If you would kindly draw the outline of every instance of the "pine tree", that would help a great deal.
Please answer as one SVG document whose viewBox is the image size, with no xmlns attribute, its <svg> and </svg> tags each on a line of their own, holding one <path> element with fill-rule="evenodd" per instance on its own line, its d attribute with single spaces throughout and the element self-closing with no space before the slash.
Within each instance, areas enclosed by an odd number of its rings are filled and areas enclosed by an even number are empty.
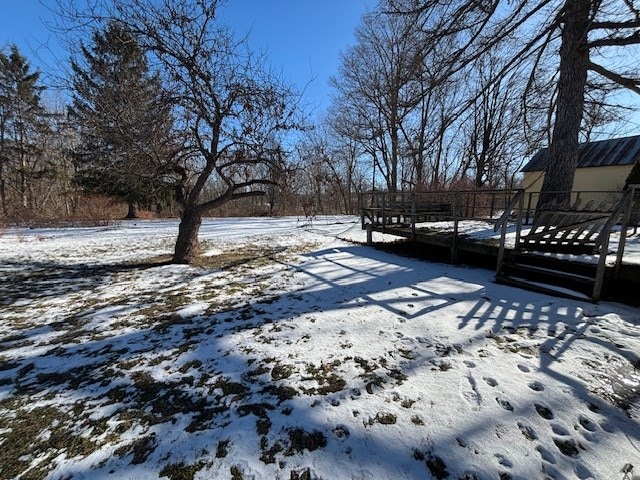
<svg viewBox="0 0 640 480">
<path fill-rule="evenodd" d="M 40 74 L 36 71 L 31 71 L 31 65 L 14 44 L 7 55 L 0 51 L 0 199 L 3 214 L 8 214 L 9 204 L 9 190 L 18 194 L 17 200 L 22 208 L 27 208 L 30 203 L 29 192 L 30 182 L 36 173 L 34 169 L 35 159 L 41 157 L 41 150 L 38 144 L 38 134 L 44 130 L 44 110 L 41 106 L 40 94 L 44 88 L 38 84 Z"/>
<path fill-rule="evenodd" d="M 84 65 L 72 60 L 74 94 L 71 115 L 80 128 L 81 145 L 76 154 L 79 183 L 86 189 L 120 198 L 129 204 L 128 218 L 136 216 L 135 205 L 140 204 L 149 207 L 154 201 L 159 202 L 169 191 L 168 179 L 173 172 L 176 155 L 179 150 L 172 140 L 172 122 L 171 107 L 157 74 L 151 74 L 146 56 L 133 37 L 116 22 L 111 22 L 104 31 L 94 31 L 92 47 L 81 46 Z"/>
</svg>

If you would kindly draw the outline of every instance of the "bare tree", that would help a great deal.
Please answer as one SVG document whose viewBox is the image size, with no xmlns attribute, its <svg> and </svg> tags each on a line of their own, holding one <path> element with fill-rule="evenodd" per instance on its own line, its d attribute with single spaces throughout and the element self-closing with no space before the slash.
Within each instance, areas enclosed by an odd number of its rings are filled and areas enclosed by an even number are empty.
<svg viewBox="0 0 640 480">
<path fill-rule="evenodd" d="M 538 138 L 525 138 L 523 122 L 524 114 L 521 98 L 526 84 L 526 77 L 517 71 L 496 80 L 493 75 L 500 70 L 501 55 L 493 53 L 475 63 L 474 78 L 469 79 L 471 97 L 474 101 L 460 121 L 464 145 L 462 152 L 463 160 L 459 166 L 458 177 L 471 176 L 475 188 L 490 188 L 511 187 L 511 179 L 523 157 L 529 152 L 528 143 L 538 144 Z"/>
<path fill-rule="evenodd" d="M 299 126 L 296 121 L 298 95 L 264 67 L 264 59 L 253 54 L 243 39 L 239 40 L 219 21 L 222 0 L 160 0 L 153 2 L 142 0 L 88 0 L 88 8 L 77 10 L 64 0 L 63 14 L 80 24 L 83 20 L 100 21 L 113 19 L 118 21 L 156 61 L 156 65 L 163 73 L 166 88 L 173 92 L 180 127 L 189 134 L 190 159 L 185 168 L 179 170 L 180 180 L 176 187 L 176 198 L 182 206 L 181 220 L 173 258 L 174 263 L 188 263 L 199 254 L 198 233 L 203 215 L 231 200 L 265 195 L 266 187 L 274 182 L 266 173 L 271 165 L 268 147 L 278 143 L 280 133 Z M 222 188 L 213 198 L 205 197 L 206 187 L 213 177 Z"/>
<path fill-rule="evenodd" d="M 496 78 L 526 64 L 532 69 L 529 85 L 533 85 L 540 59 L 559 44 L 558 72 L 554 102 L 553 130 L 550 148 L 550 159 L 543 187 L 542 203 L 567 200 L 571 188 L 578 156 L 578 142 L 581 125 L 584 116 L 585 92 L 591 82 L 604 81 L 640 93 L 640 76 L 627 65 L 613 65 L 610 60 L 613 47 L 628 49 L 640 43 L 640 10 L 630 0 L 525 0 L 517 2 L 461 0 L 446 2 L 439 0 L 386 0 L 381 3 L 381 10 L 391 14 L 413 17 L 417 13 L 433 20 L 424 31 L 424 43 L 427 47 L 439 38 L 458 36 L 461 40 L 451 53 L 449 67 L 442 70 L 443 81 L 453 73 L 461 71 L 502 43 L 517 36 L 522 46 L 513 50 Z"/>
<path fill-rule="evenodd" d="M 387 189 L 392 192 L 397 191 L 399 184 L 399 164 L 401 155 L 402 125 L 406 117 L 420 101 L 420 90 L 415 82 L 423 65 L 423 51 L 413 32 L 419 31 L 413 23 L 415 19 L 408 16 L 385 17 L 377 15 L 367 15 L 356 31 L 356 44 L 343 54 L 339 75 L 331 81 L 338 94 L 336 109 L 354 110 L 357 121 L 353 126 L 353 137 L 364 143 L 385 179 Z"/>
</svg>

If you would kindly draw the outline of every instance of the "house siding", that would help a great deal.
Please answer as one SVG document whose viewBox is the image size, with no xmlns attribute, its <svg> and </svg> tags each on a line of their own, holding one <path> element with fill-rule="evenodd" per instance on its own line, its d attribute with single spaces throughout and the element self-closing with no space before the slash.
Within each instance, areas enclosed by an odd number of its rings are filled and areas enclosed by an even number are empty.
<svg viewBox="0 0 640 480">
<path fill-rule="evenodd" d="M 631 170 L 634 165 L 613 165 L 615 166 L 594 167 L 580 168 L 576 169 L 572 191 L 621 191 Z M 544 176 L 544 172 L 540 171 L 530 171 L 524 173 L 522 185 L 527 193 L 538 193 L 541 189 Z"/>
</svg>

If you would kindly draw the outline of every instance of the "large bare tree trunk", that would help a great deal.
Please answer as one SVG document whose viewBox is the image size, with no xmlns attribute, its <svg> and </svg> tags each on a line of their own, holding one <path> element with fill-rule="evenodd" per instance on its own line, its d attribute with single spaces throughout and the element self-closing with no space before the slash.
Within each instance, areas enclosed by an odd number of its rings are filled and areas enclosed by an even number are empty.
<svg viewBox="0 0 640 480">
<path fill-rule="evenodd" d="M 584 93 L 589 65 L 589 50 L 587 42 L 587 35 L 589 23 L 590 3 L 584 0 L 566 0 L 563 18 L 562 42 L 560 50 L 560 72 L 555 122 L 549 156 L 538 207 L 556 203 L 565 203 L 569 201 L 576 167 L 578 162 L 578 136 L 583 115 Z"/>
<path fill-rule="evenodd" d="M 179 225 L 179 231 L 175 247 L 172 263 L 177 264 L 188 264 L 199 256 L 199 248 L 198 233 L 202 220 L 202 215 L 200 211 L 197 207 L 191 207 L 185 209 L 182 215 L 181 221 Z"/>
</svg>

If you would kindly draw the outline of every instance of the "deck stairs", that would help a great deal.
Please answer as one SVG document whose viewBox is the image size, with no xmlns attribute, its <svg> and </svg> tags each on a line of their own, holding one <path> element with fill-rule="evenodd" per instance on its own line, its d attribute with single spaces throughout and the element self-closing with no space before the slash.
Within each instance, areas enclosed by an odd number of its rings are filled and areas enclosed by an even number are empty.
<svg viewBox="0 0 640 480">
<path fill-rule="evenodd" d="M 614 270 L 607 267 L 607 255 L 611 253 L 609 249 L 609 240 L 613 227 L 622 222 L 625 231 L 625 209 L 629 203 L 628 194 L 622 194 L 620 198 L 596 203 L 592 201 L 582 205 L 578 202 L 571 205 L 556 205 L 536 211 L 531 228 L 518 221 L 515 244 L 513 251 L 505 252 L 505 222 L 495 225 L 503 229 L 496 273 L 496 282 L 515 286 L 552 295 L 598 302 L 609 277 L 614 274 Z"/>
</svg>

